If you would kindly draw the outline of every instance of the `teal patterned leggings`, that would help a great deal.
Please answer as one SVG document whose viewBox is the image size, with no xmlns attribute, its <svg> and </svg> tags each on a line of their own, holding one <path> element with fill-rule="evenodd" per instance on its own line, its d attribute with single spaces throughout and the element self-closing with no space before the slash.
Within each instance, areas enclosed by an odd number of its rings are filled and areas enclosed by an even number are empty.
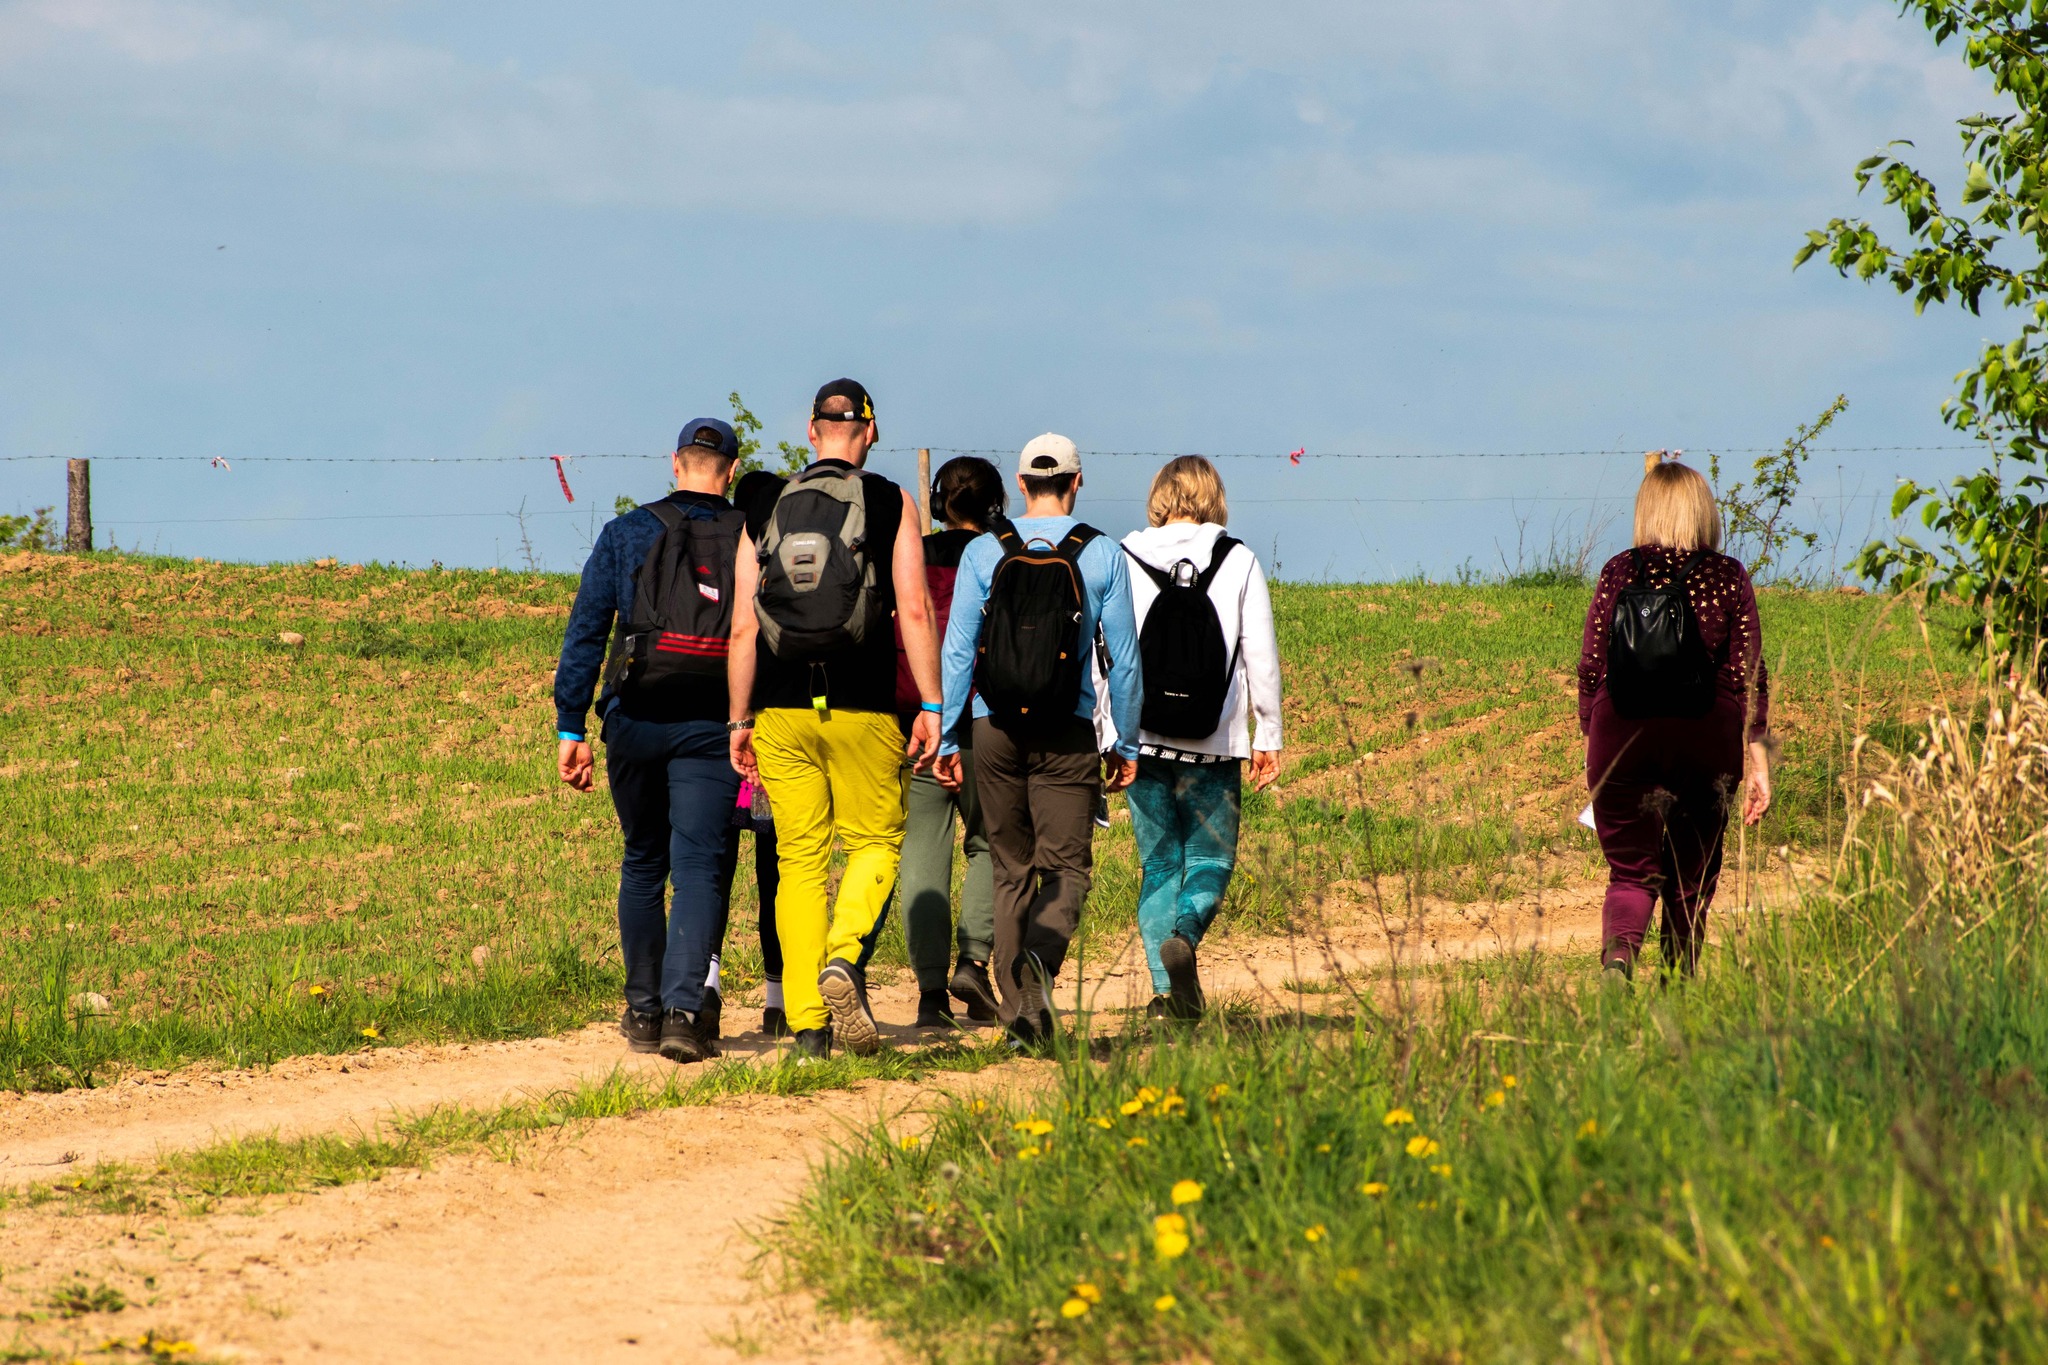
<svg viewBox="0 0 2048 1365">
<path fill-rule="evenodd" d="M 1169 986 L 1159 958 L 1160 945 L 1176 931 L 1197 946 L 1214 919 L 1230 881 L 1236 857 L 1241 807 L 1241 762 L 1236 760 L 1199 764 L 1146 756 L 1139 759 L 1138 775 L 1127 794 L 1142 876 L 1137 918 L 1155 990 L 1164 994 Z"/>
</svg>

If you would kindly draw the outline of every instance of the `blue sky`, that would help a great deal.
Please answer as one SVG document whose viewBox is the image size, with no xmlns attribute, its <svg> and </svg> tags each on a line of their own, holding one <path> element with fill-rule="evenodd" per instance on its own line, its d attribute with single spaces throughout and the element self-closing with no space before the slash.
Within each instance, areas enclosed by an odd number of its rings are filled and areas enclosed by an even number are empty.
<svg viewBox="0 0 2048 1365">
<path fill-rule="evenodd" d="M 572 508 L 547 464 L 267 465 L 258 456 L 663 455 L 681 424 L 739 388 L 776 436 L 799 438 L 810 391 L 844 372 L 876 392 L 885 447 L 1015 447 L 1050 428 L 1091 450 L 1263 452 L 1224 464 L 1237 531 L 1294 577 L 1376 577 L 1512 559 L 1519 516 L 1536 543 L 1591 506 L 1617 544 L 1641 459 L 1284 461 L 1290 448 L 1369 454 L 1771 446 L 1841 391 L 1852 405 L 1829 439 L 1840 446 L 1947 445 L 1936 407 L 1995 319 L 1933 314 L 1790 259 L 1806 228 L 1858 210 L 1848 169 L 1890 137 L 1915 138 L 1930 169 L 1957 162 L 1952 122 L 1990 97 L 1889 4 L 1458 0 L 1437 3 L 870 5 L 211 3 L 206 0 L 12 0 L 0 22 L 0 456 L 94 456 L 96 519 L 121 545 L 216 557 L 520 563 L 518 507 L 544 564 L 571 570 L 616 494 L 659 495 L 660 459 L 571 461 Z M 1812 490 L 1886 497 L 1896 477 L 1958 468 L 1955 454 L 1836 453 L 1815 457 Z M 1103 457 L 1090 465 L 1086 515 L 1112 532 L 1134 525 L 1153 460 Z M 62 501 L 56 459 L 0 463 L 0 511 Z M 1870 499 L 1805 508 L 1862 540 Z"/>
</svg>

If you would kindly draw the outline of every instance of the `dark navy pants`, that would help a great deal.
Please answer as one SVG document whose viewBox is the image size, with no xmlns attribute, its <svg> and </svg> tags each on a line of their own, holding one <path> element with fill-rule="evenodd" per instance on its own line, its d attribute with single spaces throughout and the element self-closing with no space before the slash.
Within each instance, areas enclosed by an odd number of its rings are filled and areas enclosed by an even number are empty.
<svg viewBox="0 0 2048 1365">
<path fill-rule="evenodd" d="M 740 778 L 729 763 L 726 727 L 719 721 L 648 722 L 613 713 L 606 730 L 606 763 L 610 789 L 625 839 L 617 905 L 628 1007 L 646 1014 L 669 1008 L 694 1012 L 700 1007 L 711 955 L 717 950 L 727 916 L 731 869 L 727 856 Z M 664 883 L 673 881 L 673 903 L 664 914 Z"/>
</svg>

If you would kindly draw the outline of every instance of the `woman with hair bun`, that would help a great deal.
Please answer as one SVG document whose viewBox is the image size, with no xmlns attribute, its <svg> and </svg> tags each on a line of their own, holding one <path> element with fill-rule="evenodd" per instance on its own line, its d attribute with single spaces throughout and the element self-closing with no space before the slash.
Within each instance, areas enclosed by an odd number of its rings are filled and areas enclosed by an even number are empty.
<svg viewBox="0 0 2048 1365">
<path fill-rule="evenodd" d="M 1740 789 L 1744 823 L 1757 824 L 1771 802 L 1767 677 L 1754 587 L 1742 563 L 1719 552 L 1723 528 L 1712 490 L 1701 473 L 1656 450 L 1648 454 L 1634 512 L 1634 546 L 1603 566 L 1586 618 L 1578 671 L 1580 724 L 1587 741 L 1587 775 L 1596 830 L 1611 873 L 1603 907 L 1601 962 L 1609 981 L 1631 981 L 1650 920 L 1661 899 L 1660 942 L 1667 969 L 1690 975 L 1697 967 L 1706 913 L 1715 894 L 1727 821 Z"/>
</svg>

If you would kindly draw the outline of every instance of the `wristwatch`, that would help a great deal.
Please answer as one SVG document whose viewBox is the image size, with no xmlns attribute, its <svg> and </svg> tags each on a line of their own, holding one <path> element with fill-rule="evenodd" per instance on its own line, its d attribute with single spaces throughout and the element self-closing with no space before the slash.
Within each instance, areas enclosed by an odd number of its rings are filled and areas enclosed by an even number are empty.
<svg viewBox="0 0 2048 1365">
<path fill-rule="evenodd" d="M 729 734 L 754 728 L 755 722 L 752 718 L 727 722 L 727 729 Z"/>
</svg>

